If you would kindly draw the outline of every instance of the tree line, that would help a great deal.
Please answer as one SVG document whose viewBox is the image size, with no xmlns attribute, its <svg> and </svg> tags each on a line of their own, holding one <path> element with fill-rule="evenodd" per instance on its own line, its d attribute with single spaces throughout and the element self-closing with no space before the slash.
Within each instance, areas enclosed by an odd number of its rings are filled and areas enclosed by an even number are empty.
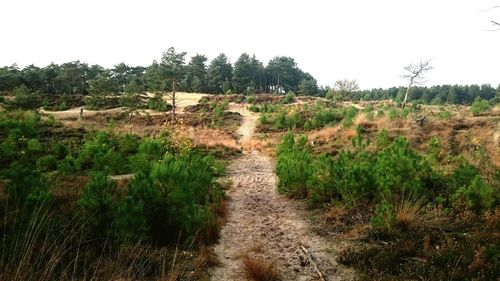
<svg viewBox="0 0 500 281">
<path fill-rule="evenodd" d="M 500 102 L 500 84 L 496 89 L 488 84 L 478 85 L 472 84 L 474 85 L 441 85 L 428 87 L 420 86 L 412 88 L 409 94 L 409 101 L 416 101 L 428 104 L 442 104 L 446 103 L 451 104 L 471 104 L 477 97 L 495 103 Z M 358 91 L 349 94 L 349 98 L 353 100 L 385 100 L 390 99 L 401 102 L 404 98 L 406 90 L 406 87 L 391 87 L 393 88 L 383 89 L 379 88 L 375 89 Z"/>
<path fill-rule="evenodd" d="M 67 62 L 60 65 L 53 63 L 45 67 L 30 65 L 21 69 L 16 65 L 8 66 L 0 68 L 0 91 L 12 91 L 17 87 L 26 86 L 33 92 L 51 95 L 86 95 L 96 91 L 105 91 L 111 93 L 170 92 L 174 86 L 177 91 L 211 93 L 215 94 L 230 93 L 242 93 L 247 94 L 276 92 L 281 93 L 290 91 L 305 95 L 315 95 L 320 92 L 316 81 L 312 75 L 301 70 L 294 59 L 290 57 L 278 56 L 269 61 L 266 66 L 253 55 L 243 53 L 233 65 L 227 56 L 222 53 L 208 63 L 208 57 L 196 53 L 186 64 L 186 52 L 178 52 L 172 47 L 163 53 L 160 61 L 154 61 L 148 67 L 138 66 L 132 66 L 122 63 L 108 69 L 98 65 L 91 65 L 78 61 Z"/>
</svg>

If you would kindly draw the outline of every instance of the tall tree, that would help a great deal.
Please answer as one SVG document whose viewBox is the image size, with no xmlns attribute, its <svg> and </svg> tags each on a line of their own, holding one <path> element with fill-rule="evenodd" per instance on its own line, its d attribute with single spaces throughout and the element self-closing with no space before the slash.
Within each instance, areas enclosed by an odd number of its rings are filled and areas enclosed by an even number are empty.
<svg viewBox="0 0 500 281">
<path fill-rule="evenodd" d="M 237 93 L 245 93 L 247 89 L 251 86 L 252 82 L 252 70 L 253 68 L 251 58 L 247 53 L 243 53 L 236 61 L 234 67 L 232 83 L 234 91 Z"/>
<path fill-rule="evenodd" d="M 118 91 L 122 93 L 125 91 L 126 86 L 130 80 L 129 74 L 131 70 L 131 67 L 126 64 L 122 62 L 117 65 L 115 65 L 113 69 L 111 71 L 111 76 L 114 81 L 115 79 L 115 83 L 118 87 Z"/>
<path fill-rule="evenodd" d="M 166 84 L 165 78 L 163 75 L 160 65 L 157 61 L 153 61 L 153 62 L 150 66 L 146 68 L 144 75 L 144 79 L 146 86 L 147 90 L 154 93 L 158 93 L 164 91 L 166 88 L 165 84 Z"/>
<path fill-rule="evenodd" d="M 297 64 L 293 58 L 281 56 L 282 57 L 276 57 L 269 61 L 267 68 L 268 73 L 270 77 L 269 83 L 272 90 L 277 92 L 298 91 L 298 87 L 300 82 L 304 77 L 304 73 L 298 68 Z"/>
<path fill-rule="evenodd" d="M 180 81 L 184 79 L 186 71 L 185 58 L 186 52 L 177 53 L 173 47 L 170 47 L 167 51 L 163 53 L 161 62 L 160 66 L 164 77 L 167 82 L 167 85 L 170 84 L 171 95 L 172 99 L 172 118 L 175 122 L 176 114 L 176 89 Z"/>
<path fill-rule="evenodd" d="M 308 95 L 315 96 L 319 94 L 319 90 L 316 79 L 313 78 L 309 73 L 305 73 L 303 78 L 300 82 L 298 88 L 298 93 L 301 95 Z"/>
<path fill-rule="evenodd" d="M 197 55 L 193 56 L 190 61 L 187 67 L 187 75 L 186 75 L 188 91 L 193 92 L 197 92 L 202 93 L 207 92 L 207 65 L 206 67 L 207 58 L 206 56 L 197 54 Z"/>
<path fill-rule="evenodd" d="M 224 85 L 231 85 L 232 81 L 232 76 L 233 68 L 228 58 L 225 54 L 221 53 L 221 54 L 212 60 L 208 68 L 207 78 L 208 80 L 208 88 L 211 93 L 216 93 L 220 94 L 225 92 Z"/>
<path fill-rule="evenodd" d="M 107 105 L 106 104 L 107 96 L 111 93 L 115 91 L 116 85 L 112 79 L 110 71 L 104 71 L 96 79 L 89 81 L 89 93 L 90 97 L 86 100 L 87 104 L 90 108 L 101 108 Z"/>
</svg>

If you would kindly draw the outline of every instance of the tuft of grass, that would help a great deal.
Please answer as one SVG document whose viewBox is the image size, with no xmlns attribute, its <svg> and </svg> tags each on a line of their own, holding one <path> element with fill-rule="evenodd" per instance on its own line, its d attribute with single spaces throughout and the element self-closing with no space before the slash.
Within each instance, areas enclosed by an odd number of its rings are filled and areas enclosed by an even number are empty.
<svg viewBox="0 0 500 281">
<path fill-rule="evenodd" d="M 247 254 L 243 256 L 243 262 L 245 270 L 249 278 L 255 281 L 274 281 L 280 279 L 280 272 L 277 265 L 275 261 L 266 260 L 260 257 L 252 257 Z"/>
<path fill-rule="evenodd" d="M 446 227 L 450 222 L 441 209 L 431 209 L 427 208 L 426 201 L 425 199 L 410 195 L 406 197 L 404 196 L 400 200 L 396 200 L 395 205 L 395 215 L 396 223 L 400 228 L 404 229 L 427 228 L 434 228 L 441 229 Z"/>
</svg>

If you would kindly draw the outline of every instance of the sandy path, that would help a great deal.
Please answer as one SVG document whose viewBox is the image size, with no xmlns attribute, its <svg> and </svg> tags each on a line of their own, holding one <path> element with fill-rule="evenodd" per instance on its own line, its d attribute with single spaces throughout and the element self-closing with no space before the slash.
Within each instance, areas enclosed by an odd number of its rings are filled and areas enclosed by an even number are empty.
<svg viewBox="0 0 500 281">
<path fill-rule="evenodd" d="M 296 203 L 277 193 L 276 186 L 277 179 L 274 169 L 274 163 L 272 159 L 253 150 L 244 154 L 229 165 L 227 174 L 234 184 L 228 192 L 228 221 L 221 231 L 221 239 L 214 249 L 222 265 L 212 270 L 212 280 L 247 280 L 245 274 L 240 256 L 248 252 L 250 256 L 257 256 L 276 261 L 282 273 L 282 280 L 317 280 L 318 276 L 304 254 L 300 250 L 299 245 L 303 245 L 313 254 L 320 269 L 326 276 L 326 280 L 352 280 L 352 273 L 337 265 L 334 259 L 336 251 L 335 246 L 311 232 L 308 224 L 296 207 Z M 244 121 L 239 131 L 241 140 L 246 140 L 252 137 L 258 115 L 250 112 L 243 107 L 232 106 L 231 110 L 240 112 L 244 117 Z"/>
</svg>

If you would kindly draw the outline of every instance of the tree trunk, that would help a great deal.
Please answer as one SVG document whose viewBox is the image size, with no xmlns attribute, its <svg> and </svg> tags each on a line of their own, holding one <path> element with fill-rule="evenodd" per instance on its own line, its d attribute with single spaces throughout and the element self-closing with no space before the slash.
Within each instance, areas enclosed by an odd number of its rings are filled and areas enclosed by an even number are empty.
<svg viewBox="0 0 500 281">
<path fill-rule="evenodd" d="M 413 81 L 410 81 L 410 83 L 406 91 L 403 103 L 402 102 L 402 107 L 400 108 L 404 109 L 406 105 L 409 93 L 413 83 Z"/>
<path fill-rule="evenodd" d="M 175 78 L 172 83 L 172 89 L 173 93 L 172 94 L 172 119 L 174 123 L 176 120 L 176 95 L 175 82 Z"/>
</svg>

